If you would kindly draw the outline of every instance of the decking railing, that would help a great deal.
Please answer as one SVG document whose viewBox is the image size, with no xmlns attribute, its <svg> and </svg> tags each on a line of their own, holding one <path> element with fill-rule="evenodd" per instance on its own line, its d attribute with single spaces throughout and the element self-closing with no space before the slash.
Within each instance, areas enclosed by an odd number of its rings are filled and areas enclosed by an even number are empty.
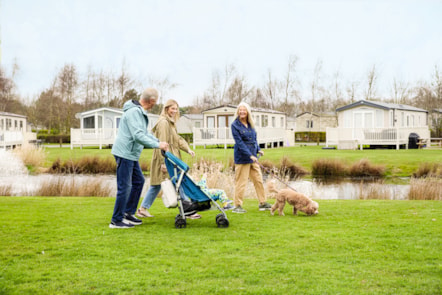
<svg viewBox="0 0 442 295">
<path fill-rule="evenodd" d="M 400 145 L 404 145 L 408 146 L 410 134 L 415 133 L 421 138 L 428 139 L 430 138 L 430 131 L 428 127 L 400 128 L 341 128 L 327 128 L 326 133 L 326 146 L 337 145 L 339 149 L 354 149 L 359 146 L 362 150 L 363 145 L 394 145 L 398 150 Z"/>
<path fill-rule="evenodd" d="M 235 143 L 230 128 L 226 127 L 222 128 L 193 128 L 193 147 L 198 146 L 205 145 L 203 146 L 212 145 L 223 145 L 225 149 L 227 146 Z M 259 144 L 266 146 L 270 144 L 278 146 L 283 145 L 286 140 L 286 130 L 282 128 L 256 128 L 257 134 L 257 139 Z"/>
<path fill-rule="evenodd" d="M 27 144 L 31 141 L 35 141 L 36 137 L 36 133 L 19 131 L 0 131 L 0 148 L 9 148 L 22 145 Z"/>
<path fill-rule="evenodd" d="M 103 145 L 112 145 L 114 142 L 117 133 L 117 129 L 111 128 L 102 128 L 94 129 L 96 128 L 77 129 L 71 128 L 71 150 L 75 146 L 81 146 L 79 147 L 88 146 L 97 146 L 101 149 Z"/>
</svg>

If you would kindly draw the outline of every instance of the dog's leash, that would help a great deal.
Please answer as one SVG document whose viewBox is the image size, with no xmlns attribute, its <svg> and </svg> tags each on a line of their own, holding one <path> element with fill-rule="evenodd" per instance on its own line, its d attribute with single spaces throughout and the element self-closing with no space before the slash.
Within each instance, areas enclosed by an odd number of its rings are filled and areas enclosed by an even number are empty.
<svg viewBox="0 0 442 295">
<path fill-rule="evenodd" d="M 258 160 L 256 162 L 260 167 L 262 169 L 273 176 L 274 177 L 280 181 L 280 182 L 296 192 L 297 192 L 297 190 L 291 186 L 286 182 L 281 179 L 283 178 L 281 178 L 274 173 L 271 169 L 265 167 L 258 161 L 260 157 L 260 155 L 259 154 L 257 158 Z"/>
</svg>

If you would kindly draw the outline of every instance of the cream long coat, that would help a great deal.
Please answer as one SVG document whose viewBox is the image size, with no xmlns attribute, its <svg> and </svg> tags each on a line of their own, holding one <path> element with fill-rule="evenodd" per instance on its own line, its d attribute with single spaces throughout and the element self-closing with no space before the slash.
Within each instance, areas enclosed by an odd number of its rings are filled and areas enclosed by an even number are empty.
<svg viewBox="0 0 442 295">
<path fill-rule="evenodd" d="M 154 135 L 158 138 L 160 142 L 167 142 L 169 145 L 169 152 L 170 152 L 181 159 L 180 150 L 184 151 L 188 153 L 190 150 L 188 143 L 179 135 L 176 128 L 175 123 L 170 117 L 162 115 L 153 129 Z M 161 170 L 161 165 L 164 164 L 164 158 L 161 153 L 161 149 L 154 149 L 153 154 L 151 165 L 150 182 L 151 185 L 160 185 L 163 180 L 168 177 L 168 172 L 163 173 Z"/>
</svg>

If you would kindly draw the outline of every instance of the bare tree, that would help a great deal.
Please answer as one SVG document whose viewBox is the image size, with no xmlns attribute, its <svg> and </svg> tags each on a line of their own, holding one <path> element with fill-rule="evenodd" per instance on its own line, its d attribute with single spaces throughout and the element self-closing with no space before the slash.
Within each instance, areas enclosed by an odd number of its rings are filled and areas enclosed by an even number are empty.
<svg viewBox="0 0 442 295">
<path fill-rule="evenodd" d="M 237 75 L 239 76 L 236 76 L 231 84 L 228 89 L 227 94 L 230 103 L 236 105 L 243 101 L 246 101 L 249 96 L 252 92 L 253 91 L 253 87 L 249 87 L 247 83 L 246 78 L 243 76 Z"/>
<path fill-rule="evenodd" d="M 76 68 L 73 64 L 65 64 L 65 65 L 58 74 L 57 79 L 56 89 L 57 93 L 65 104 L 66 110 L 65 116 L 64 125 L 63 131 L 68 132 L 72 126 L 71 122 L 74 120 L 73 105 L 75 102 L 77 92 L 79 84 L 78 74 Z"/>
<path fill-rule="evenodd" d="M 295 89 L 296 81 L 297 81 L 296 76 L 296 68 L 299 58 L 295 55 L 290 55 L 289 57 L 287 70 L 285 74 L 284 80 L 282 81 L 283 95 L 283 104 L 282 109 L 287 109 L 289 102 L 293 100 L 294 103 L 298 95 L 297 94 Z"/>
<path fill-rule="evenodd" d="M 357 90 L 359 83 L 355 81 L 353 81 L 348 84 L 346 89 L 347 95 L 347 100 L 351 103 L 355 102 L 356 100 Z"/>
<path fill-rule="evenodd" d="M 442 76 L 437 65 L 434 66 L 434 71 L 432 76 L 433 80 L 432 80 L 431 84 L 435 98 L 436 102 L 435 100 L 434 108 L 442 108 Z"/>
<path fill-rule="evenodd" d="M 266 96 L 263 91 L 259 88 L 256 88 L 256 90 L 254 96 L 253 103 L 254 107 L 265 108 L 269 108 L 270 106 L 270 104 L 266 98 Z"/>
<path fill-rule="evenodd" d="M 115 81 L 116 87 L 118 91 L 118 97 L 121 101 L 121 105 L 122 104 L 124 103 L 123 99 L 125 92 L 132 88 L 134 82 L 133 81 L 127 70 L 126 64 L 124 59 L 121 67 L 121 71 Z M 106 85 L 109 92 L 108 93 L 108 102 L 113 99 L 112 95 L 109 93 L 112 93 L 113 83 L 112 84 L 113 79 L 107 79 Z"/>
<path fill-rule="evenodd" d="M 315 66 L 313 74 L 313 78 L 310 87 L 311 85 L 311 98 L 312 102 L 310 105 L 311 107 L 310 112 L 319 111 L 324 108 L 323 107 L 320 103 L 321 103 L 322 93 L 324 92 L 324 88 L 322 85 L 322 68 L 323 64 L 322 60 L 318 60 Z"/>
<path fill-rule="evenodd" d="M 368 72 L 367 75 L 367 87 L 365 91 L 364 96 L 365 100 L 368 100 L 376 98 L 376 91 L 378 76 L 378 75 L 375 63 Z"/>
<path fill-rule="evenodd" d="M 11 77 L 8 77 L 5 70 L 0 66 L 0 111 L 4 111 L 13 112 L 15 108 L 12 106 L 17 102 L 15 93 L 16 85 L 14 81 L 15 77 L 19 70 L 18 62 L 14 60 Z"/>
<path fill-rule="evenodd" d="M 408 83 L 403 82 L 401 81 L 397 81 L 395 77 L 393 80 L 392 89 L 392 98 L 395 104 L 396 103 L 403 103 L 401 104 L 407 103 L 407 100 L 410 92 L 409 88 Z"/>
<path fill-rule="evenodd" d="M 270 108 L 274 110 L 277 103 L 277 102 L 278 80 L 274 79 L 270 68 L 269 70 L 268 68 L 266 82 L 264 88 L 263 86 L 264 93 L 266 96 L 270 101 Z"/>
<path fill-rule="evenodd" d="M 228 86 L 232 81 L 233 78 L 236 73 L 236 68 L 234 64 L 227 64 L 224 69 L 224 75 L 223 79 L 224 81 L 220 99 L 219 104 L 225 104 L 226 102 L 226 94 Z"/>
<path fill-rule="evenodd" d="M 153 109 L 152 112 L 158 112 L 157 108 L 161 111 L 161 108 L 160 108 L 163 103 L 164 98 L 166 98 L 167 100 L 168 92 L 171 90 L 177 87 L 179 85 L 178 84 L 171 81 L 167 76 L 165 77 L 159 77 L 151 76 L 149 79 L 149 84 L 151 85 L 159 91 L 159 97 L 157 106 L 158 107 Z"/>
</svg>

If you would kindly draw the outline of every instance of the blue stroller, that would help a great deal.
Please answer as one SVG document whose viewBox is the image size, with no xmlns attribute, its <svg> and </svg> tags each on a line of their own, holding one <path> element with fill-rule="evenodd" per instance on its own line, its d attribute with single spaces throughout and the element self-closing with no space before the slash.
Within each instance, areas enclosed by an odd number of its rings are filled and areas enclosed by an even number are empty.
<svg viewBox="0 0 442 295">
<path fill-rule="evenodd" d="M 175 219 L 175 228 L 186 228 L 186 215 L 189 215 L 189 212 L 202 211 L 210 209 L 212 203 L 222 212 L 216 215 L 216 223 L 218 227 L 229 227 L 229 222 L 226 214 L 220 205 L 215 201 L 218 200 L 211 197 L 203 191 L 201 189 L 187 174 L 189 166 L 176 156 L 169 152 L 162 152 L 162 154 L 165 158 L 165 164 L 169 175 L 173 184 L 174 184 L 178 202 L 179 212 Z M 179 192 L 181 190 L 190 198 L 192 202 L 189 202 L 181 199 Z"/>
</svg>

